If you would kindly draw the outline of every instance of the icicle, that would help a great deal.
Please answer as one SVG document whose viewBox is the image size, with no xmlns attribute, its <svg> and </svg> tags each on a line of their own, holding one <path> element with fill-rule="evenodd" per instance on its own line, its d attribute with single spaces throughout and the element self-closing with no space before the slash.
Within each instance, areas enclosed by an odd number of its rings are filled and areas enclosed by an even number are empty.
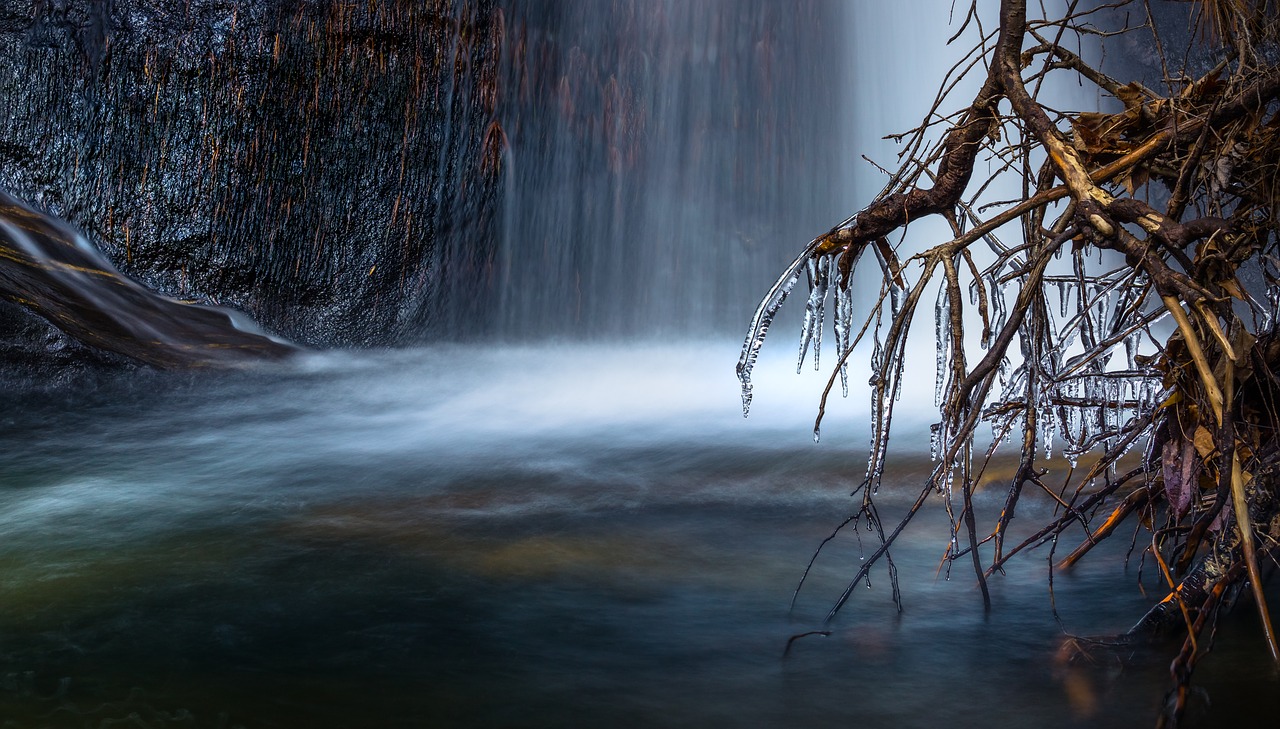
<svg viewBox="0 0 1280 729">
<path fill-rule="evenodd" d="M 1043 411 L 1044 419 L 1042 429 L 1044 453 L 1046 459 L 1051 459 L 1052 457 L 1057 420 L 1056 415 L 1057 409 L 1052 407 L 1041 407 L 1041 403 L 1038 402 L 1033 405 Z"/>
<path fill-rule="evenodd" d="M 1079 407 L 1073 405 L 1065 408 L 1066 419 L 1063 425 L 1064 454 L 1072 468 L 1076 467 L 1079 454 L 1079 446 L 1082 441 L 1082 425 Z M 1079 382 L 1075 381 L 1068 386 L 1067 397 L 1078 396 Z"/>
<path fill-rule="evenodd" d="M 848 377 L 847 354 L 852 347 L 853 327 L 853 310 L 852 277 L 850 276 L 843 286 L 838 280 L 836 286 L 836 319 L 834 323 L 837 336 L 837 343 L 839 366 L 839 374 L 843 397 L 848 397 Z"/>
<path fill-rule="evenodd" d="M 760 302 L 754 315 L 736 367 L 736 372 L 741 385 L 744 418 L 748 415 L 752 396 L 751 374 L 772 321 L 799 279 L 801 272 L 817 244 L 816 239 L 791 263 Z"/>
<path fill-rule="evenodd" d="M 1128 414 L 1130 410 L 1128 403 L 1131 400 L 1136 399 L 1136 393 L 1133 389 L 1133 383 L 1130 378 L 1126 377 L 1118 381 L 1117 394 L 1116 419 L 1118 426 L 1118 430 L 1127 427 L 1129 420 Z"/>
<path fill-rule="evenodd" d="M 1082 415 L 1081 434 L 1082 439 L 1092 436 L 1096 429 L 1098 407 L 1096 403 L 1100 399 L 1096 390 L 1096 378 L 1089 376 L 1084 376 L 1079 380 L 1081 391 L 1079 396 L 1087 409 Z"/>
<path fill-rule="evenodd" d="M 1063 339 L 1057 340 L 1057 344 L 1053 349 L 1049 358 L 1052 368 L 1050 371 L 1055 376 L 1061 371 L 1062 365 L 1062 354 L 1070 348 L 1074 343 L 1079 332 L 1078 328 L 1074 328 L 1066 333 Z"/>
<path fill-rule="evenodd" d="M 873 425 L 866 472 L 867 483 L 872 483 L 871 479 L 877 468 L 877 462 L 885 446 L 885 438 L 882 432 L 884 421 L 882 417 L 883 401 L 878 392 L 881 379 L 880 374 L 883 357 L 883 349 L 879 336 L 878 324 L 873 335 L 873 349 L 870 362 L 871 374 L 868 383 L 871 393 L 871 416 L 870 421 Z"/>
<path fill-rule="evenodd" d="M 868 460 L 867 483 L 871 485 L 871 492 L 876 494 L 885 466 L 885 456 L 888 446 L 888 433 L 883 424 L 887 422 L 894 402 L 900 395 L 903 368 L 905 364 L 901 349 L 895 352 L 887 351 L 881 346 L 877 331 L 871 363 L 873 373 L 869 381 L 872 396 L 871 409 L 871 422 L 876 424 Z M 889 356 L 894 356 L 886 381 L 881 379 L 880 373 Z"/>
<path fill-rule="evenodd" d="M 1268 309 L 1265 313 L 1264 324 L 1261 331 L 1269 331 L 1274 325 L 1280 313 L 1280 287 L 1274 286 L 1268 286 L 1267 291 Z"/>
<path fill-rule="evenodd" d="M 827 296 L 830 266 L 830 257 L 808 259 L 805 266 L 810 292 L 805 311 L 802 326 L 796 372 L 800 374 L 810 343 L 813 344 L 815 370 L 819 367 L 820 348 L 823 325 L 825 302 Z"/>
<path fill-rule="evenodd" d="M 1121 394 L 1122 398 L 1127 398 L 1131 396 L 1135 400 L 1139 400 L 1138 385 L 1128 378 L 1122 383 Z M 1125 411 L 1130 409 L 1126 406 L 1121 409 L 1118 409 L 1119 419 L 1123 426 L 1127 426 L 1132 420 L 1124 417 Z M 1126 455 L 1132 448 L 1136 439 L 1125 446 L 1120 455 Z M 1134 412 L 1134 418 L 1138 417 L 1136 408 Z"/>
<path fill-rule="evenodd" d="M 1007 401 L 1017 399 L 1025 390 L 1025 382 L 1028 366 L 1024 359 L 1024 364 L 1014 369 L 1006 383 L 1005 388 L 1002 392 L 1002 399 Z"/>
<path fill-rule="evenodd" d="M 896 402 L 900 400 L 902 388 L 902 376 L 905 366 L 905 352 L 899 349 L 891 383 L 891 399 Z"/>
<path fill-rule="evenodd" d="M 833 327 L 835 342 L 835 356 L 838 362 L 842 362 L 849 346 L 849 334 L 850 322 L 846 322 L 845 315 L 846 298 L 849 298 L 849 292 L 846 286 L 842 286 L 837 273 L 837 280 L 835 281 Z"/>
<path fill-rule="evenodd" d="M 1153 410 L 1155 406 L 1159 401 L 1163 389 L 1158 382 L 1150 377 L 1144 377 L 1143 382 L 1142 393 L 1141 410 L 1140 415 L 1144 417 Z"/>
<path fill-rule="evenodd" d="M 1107 397 L 1107 405 L 1104 405 L 1104 413 L 1107 418 L 1107 431 L 1114 432 L 1118 430 L 1120 426 L 1120 393 L 1122 381 L 1108 377 L 1105 381 L 1105 390 Z"/>
<path fill-rule="evenodd" d="M 1120 411 L 1120 421 L 1122 426 L 1128 426 L 1129 418 L 1125 416 L 1132 409 L 1128 403 L 1137 399 L 1137 394 L 1134 381 L 1127 377 L 1122 381 L 1120 394 L 1122 403 Z"/>
<path fill-rule="evenodd" d="M 1138 384 L 1134 385 L 1133 392 L 1134 403 L 1133 408 L 1133 417 L 1140 418 L 1147 416 L 1147 401 L 1151 393 L 1151 377 L 1143 376 L 1138 380 Z"/>
<path fill-rule="evenodd" d="M 1267 297 L 1271 309 L 1267 312 L 1267 324 L 1272 325 L 1280 315 L 1280 287 L 1274 286 L 1268 286 Z M 1268 327 L 1263 330 L 1269 329 L 1269 325 Z"/>
<path fill-rule="evenodd" d="M 997 291 L 993 283 L 993 294 L 991 298 L 992 304 L 992 322 L 985 348 L 989 349 L 994 344 L 999 332 L 1005 324 L 1007 316 L 1007 306 L 1005 298 L 1002 291 Z"/>
<path fill-rule="evenodd" d="M 1060 336 L 1059 327 L 1059 323 L 1055 317 L 1049 316 L 1045 318 L 1050 341 L 1058 341 Z M 1034 337 L 1024 336 L 1025 332 L 1020 330 L 1020 338 L 1030 342 Z M 1029 355 L 1024 345 L 1024 357 Z"/>
<path fill-rule="evenodd" d="M 951 345 L 949 319 L 948 315 L 949 305 L 949 297 L 947 287 L 942 285 L 939 290 L 935 310 L 936 371 L 935 382 L 935 391 L 934 406 L 941 404 L 945 384 Z"/>
<path fill-rule="evenodd" d="M 892 317 L 896 318 L 900 312 L 902 307 L 902 300 L 904 289 L 894 284 L 890 283 L 889 288 L 891 312 Z"/>
<path fill-rule="evenodd" d="M 1057 283 L 1060 307 L 1060 315 L 1065 318 L 1068 313 L 1068 303 L 1069 297 L 1068 290 L 1069 282 L 1065 280 L 1059 280 Z"/>
<path fill-rule="evenodd" d="M 835 259 L 832 255 L 819 260 L 818 270 L 819 274 L 819 283 L 821 290 L 821 294 L 817 309 L 817 319 L 813 342 L 813 364 L 815 372 L 820 370 L 820 351 L 825 323 L 825 305 Z"/>
<path fill-rule="evenodd" d="M 1115 305 L 1111 313 L 1110 322 L 1107 329 L 1107 336 L 1115 335 L 1124 329 L 1128 322 L 1126 316 L 1134 302 L 1135 291 L 1140 290 L 1141 282 L 1135 280 L 1131 285 L 1120 285 Z"/>
<path fill-rule="evenodd" d="M 1107 313 L 1111 305 L 1111 301 L 1113 290 L 1109 291 L 1105 290 L 1102 286 L 1095 286 L 1093 294 L 1097 299 L 1093 309 L 1095 313 L 1092 320 L 1095 324 L 1095 330 L 1102 328 L 1107 320 Z"/>
<path fill-rule="evenodd" d="M 828 278 L 834 279 L 835 291 L 835 311 L 833 324 L 836 340 L 836 356 L 843 397 L 848 397 L 848 371 L 846 355 L 852 347 L 853 327 L 853 319 L 852 272 L 866 246 L 864 246 L 853 253 L 848 276 L 842 276 L 838 269 L 838 260 L 834 257 L 829 261 Z M 815 357 L 815 369 L 818 362 Z"/>
</svg>

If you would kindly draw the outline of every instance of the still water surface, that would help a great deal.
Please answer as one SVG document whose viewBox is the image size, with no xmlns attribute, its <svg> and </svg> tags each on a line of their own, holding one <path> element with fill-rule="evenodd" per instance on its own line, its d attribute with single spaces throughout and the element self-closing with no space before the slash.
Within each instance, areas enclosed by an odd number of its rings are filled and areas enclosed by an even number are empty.
<svg viewBox="0 0 1280 729">
<path fill-rule="evenodd" d="M 946 535 L 939 515 L 907 530 L 897 552 L 906 611 L 896 616 L 883 572 L 856 594 L 827 637 L 806 637 L 783 658 L 788 636 L 815 629 L 859 557 L 855 534 L 832 545 L 792 613 L 787 602 L 813 549 L 845 515 L 865 444 L 856 403 L 843 404 L 816 446 L 809 435 L 818 381 L 790 376 L 783 361 L 761 363 L 752 418 L 742 420 L 732 370 L 736 343 L 681 346 L 447 347 L 383 353 L 325 353 L 270 371 L 191 375 L 140 373 L 82 382 L 51 392 L 4 394 L 0 495 L 0 727 L 206 727 L 668 726 L 1049 727 L 1149 725 L 1165 688 L 1168 650 L 1069 676 L 1052 665 L 1062 633 L 1046 590 L 1044 553 L 1035 553 L 992 582 L 995 611 L 987 618 L 967 573 L 934 579 Z M 1064 629 L 1083 635 L 1122 632 L 1148 605 L 1120 546 L 1055 581 Z M 1253 640 L 1223 639 L 1204 678 L 1208 725 L 1278 708 Z M 928 463 L 907 445 L 900 470 L 887 477 L 881 510 L 889 520 L 914 496 Z M 1041 504 L 1023 511 L 1027 527 L 1050 512 Z M 1249 635 L 1253 624 L 1244 615 L 1226 632 Z"/>
</svg>

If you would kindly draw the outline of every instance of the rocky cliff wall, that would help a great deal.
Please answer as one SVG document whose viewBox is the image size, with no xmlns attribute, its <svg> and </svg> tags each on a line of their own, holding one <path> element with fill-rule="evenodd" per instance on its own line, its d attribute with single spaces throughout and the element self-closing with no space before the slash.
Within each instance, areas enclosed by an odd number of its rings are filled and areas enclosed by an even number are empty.
<svg viewBox="0 0 1280 729">
<path fill-rule="evenodd" d="M 492 253 L 498 174 L 489 126 L 494 117 L 502 16 L 488 0 L 0 0 L 0 187 L 82 229 L 124 272 L 173 297 L 200 299 L 246 310 L 269 330 L 311 345 L 363 345 L 392 342 L 427 332 L 450 333 L 464 326 L 438 301 L 442 271 L 483 282 Z M 483 321 L 484 312 L 468 311 L 470 321 Z"/>
</svg>

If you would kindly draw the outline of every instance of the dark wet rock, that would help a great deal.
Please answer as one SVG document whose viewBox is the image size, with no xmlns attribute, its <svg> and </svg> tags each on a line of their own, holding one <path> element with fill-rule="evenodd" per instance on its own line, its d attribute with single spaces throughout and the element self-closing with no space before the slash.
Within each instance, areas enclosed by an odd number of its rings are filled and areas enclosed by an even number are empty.
<svg viewBox="0 0 1280 729">
<path fill-rule="evenodd" d="M 0 393 L 47 392 L 72 383 L 80 383 L 109 373 L 136 370 L 137 364 L 126 358 L 84 345 L 16 304 L 0 300 Z"/>
<path fill-rule="evenodd" d="M 827 57 L 847 8 L 839 0 L 793 4 L 751 0 L 669 4 L 640 0 L 574 5 L 537 0 L 0 0 L 0 188 L 80 228 L 121 271 L 170 296 L 242 309 L 273 333 L 310 346 L 391 344 L 423 339 L 487 336 L 507 338 L 708 334 L 739 329 L 756 292 L 797 245 L 847 214 L 847 189 L 812 182 L 839 179 L 854 156 L 837 143 L 847 131 L 838 91 L 848 84 L 843 65 Z"/>
<path fill-rule="evenodd" d="M 119 273 L 85 238 L 60 220 L 49 217 L 0 190 L 0 296 L 28 308 L 80 343 L 162 368 L 229 367 L 288 357 L 297 351 L 295 346 L 263 334 L 256 325 L 237 312 L 161 296 Z"/>
<path fill-rule="evenodd" d="M 269 330 L 311 346 L 389 343 L 411 335 L 453 334 L 463 326 L 440 301 L 442 272 L 461 267 L 483 273 L 491 256 L 497 191 L 495 171 L 481 164 L 484 134 L 493 116 L 498 15 L 489 0 L 386 0 L 360 3 L 293 0 L 0 0 L 0 187 L 77 226 L 125 273 L 172 297 L 199 299 L 244 310 Z"/>
</svg>

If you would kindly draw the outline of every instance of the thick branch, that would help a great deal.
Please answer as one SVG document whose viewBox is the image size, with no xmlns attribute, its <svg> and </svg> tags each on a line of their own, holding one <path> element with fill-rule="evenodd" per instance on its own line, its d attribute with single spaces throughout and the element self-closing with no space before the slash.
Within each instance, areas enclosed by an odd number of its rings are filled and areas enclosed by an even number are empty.
<svg viewBox="0 0 1280 729">
<path fill-rule="evenodd" d="M 891 194 L 874 202 L 852 219 L 848 225 L 833 230 L 826 235 L 817 250 L 818 255 L 843 251 L 842 271 L 846 270 L 853 249 L 883 237 L 914 220 L 955 208 L 972 176 L 978 152 L 982 149 L 982 142 L 992 131 L 997 120 L 996 104 L 1002 94 L 1001 80 L 993 70 L 956 127 L 950 130 L 943 141 L 943 152 L 931 188 L 915 188 L 905 192 Z M 1020 56 L 1023 33 L 1023 26 L 1011 27 L 1002 24 L 994 52 L 996 61 L 1010 57 L 1015 64 Z"/>
</svg>

